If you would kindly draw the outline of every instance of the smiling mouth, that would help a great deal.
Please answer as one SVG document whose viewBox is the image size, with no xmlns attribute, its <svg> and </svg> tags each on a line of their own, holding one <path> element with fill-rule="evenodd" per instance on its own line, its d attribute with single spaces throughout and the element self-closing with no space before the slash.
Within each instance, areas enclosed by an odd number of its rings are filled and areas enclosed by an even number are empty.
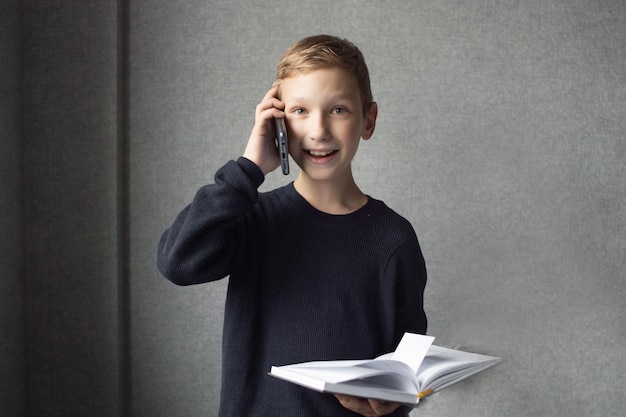
<svg viewBox="0 0 626 417">
<path fill-rule="evenodd" d="M 337 152 L 337 150 L 322 151 L 310 150 L 306 150 L 307 153 L 312 156 L 317 157 L 324 157 L 329 156 Z"/>
</svg>

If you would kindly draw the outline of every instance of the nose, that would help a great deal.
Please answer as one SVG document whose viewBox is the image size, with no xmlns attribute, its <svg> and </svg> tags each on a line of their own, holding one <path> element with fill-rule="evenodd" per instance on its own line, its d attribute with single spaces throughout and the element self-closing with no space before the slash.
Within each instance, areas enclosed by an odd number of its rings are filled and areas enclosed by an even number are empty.
<svg viewBox="0 0 626 417">
<path fill-rule="evenodd" d="M 320 112 L 316 112 L 311 114 L 309 118 L 309 139 L 316 141 L 324 141 L 329 139 L 329 132 L 328 119 L 325 114 Z"/>
</svg>

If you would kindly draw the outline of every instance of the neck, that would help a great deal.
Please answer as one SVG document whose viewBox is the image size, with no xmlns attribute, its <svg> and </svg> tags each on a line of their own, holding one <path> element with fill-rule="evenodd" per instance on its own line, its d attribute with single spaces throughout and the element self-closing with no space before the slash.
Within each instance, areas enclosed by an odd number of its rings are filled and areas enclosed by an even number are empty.
<svg viewBox="0 0 626 417">
<path fill-rule="evenodd" d="M 358 187 L 351 175 L 341 181 L 333 180 L 313 180 L 300 172 L 299 176 L 294 182 L 294 186 L 297 192 L 314 207 L 323 212 L 330 214 L 348 214 L 357 210 L 364 206 L 367 202 L 367 197 Z"/>
</svg>

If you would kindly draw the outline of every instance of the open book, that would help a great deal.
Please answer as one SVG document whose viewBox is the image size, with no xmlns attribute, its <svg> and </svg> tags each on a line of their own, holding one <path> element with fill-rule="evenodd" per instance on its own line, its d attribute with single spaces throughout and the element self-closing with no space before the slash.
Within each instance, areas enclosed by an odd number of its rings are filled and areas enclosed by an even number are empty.
<svg viewBox="0 0 626 417">
<path fill-rule="evenodd" d="M 315 361 L 283 366 L 273 366 L 269 375 L 318 391 L 402 403 L 407 405 L 416 406 L 422 398 L 497 364 L 501 358 L 456 350 L 432 345 L 434 337 L 409 333 L 405 333 L 395 352 L 389 353 L 370 360 Z"/>
</svg>

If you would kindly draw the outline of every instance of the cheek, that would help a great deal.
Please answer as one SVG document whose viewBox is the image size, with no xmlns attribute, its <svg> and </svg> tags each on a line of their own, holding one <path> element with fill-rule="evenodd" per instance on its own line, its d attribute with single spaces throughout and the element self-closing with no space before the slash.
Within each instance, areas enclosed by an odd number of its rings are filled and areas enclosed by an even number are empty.
<svg viewBox="0 0 626 417">
<path fill-rule="evenodd" d="M 286 124 L 287 130 L 288 144 L 290 152 L 297 147 L 301 147 L 298 144 L 304 136 L 303 137 L 302 129 L 298 126 L 291 123 Z"/>
<path fill-rule="evenodd" d="M 288 138 L 290 143 L 293 141 L 299 140 L 305 138 L 307 133 L 306 125 L 301 121 L 291 119 L 291 121 L 287 121 L 287 125 L 286 123 Z"/>
<path fill-rule="evenodd" d="M 361 136 L 362 130 L 360 123 L 347 123 L 338 127 L 337 133 L 341 135 L 342 138 L 350 139 L 359 140 Z"/>
</svg>

